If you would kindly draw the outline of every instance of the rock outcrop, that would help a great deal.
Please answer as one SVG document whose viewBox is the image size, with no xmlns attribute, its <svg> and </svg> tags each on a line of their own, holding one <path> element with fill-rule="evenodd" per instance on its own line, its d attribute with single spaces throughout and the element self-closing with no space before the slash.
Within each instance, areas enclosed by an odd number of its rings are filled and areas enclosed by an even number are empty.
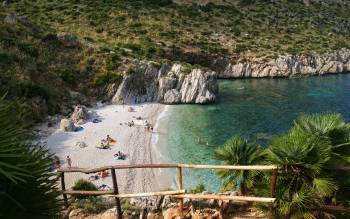
<svg viewBox="0 0 350 219">
<path fill-rule="evenodd" d="M 60 131 L 69 132 L 76 131 L 77 129 L 77 127 L 76 127 L 71 119 L 62 119 L 60 123 Z"/>
<path fill-rule="evenodd" d="M 135 71 L 124 78 L 116 93 L 112 99 L 112 102 L 120 104 L 127 103 L 158 102 L 169 104 L 186 103 L 197 103 L 201 104 L 213 102 L 216 100 L 216 95 L 218 91 L 217 76 L 215 72 L 211 71 L 204 71 L 200 69 L 194 69 L 188 73 L 185 73 L 183 68 L 180 64 L 168 65 L 162 65 L 159 70 L 151 63 L 140 63 L 135 67 Z"/>
<path fill-rule="evenodd" d="M 82 105 L 77 105 L 74 110 L 74 111 L 71 116 L 71 120 L 75 123 L 78 124 L 83 124 L 89 119 L 89 115 L 88 111 L 86 107 Z"/>
<path fill-rule="evenodd" d="M 310 55 L 284 55 L 272 60 L 267 61 L 263 59 L 254 59 L 248 62 L 243 63 L 231 64 L 228 59 L 220 59 L 216 60 L 214 65 L 219 67 L 218 74 L 218 78 L 250 78 L 273 77 L 286 77 L 319 75 L 350 72 L 350 49 L 341 49 L 332 53 L 317 55 L 318 54 Z"/>
</svg>

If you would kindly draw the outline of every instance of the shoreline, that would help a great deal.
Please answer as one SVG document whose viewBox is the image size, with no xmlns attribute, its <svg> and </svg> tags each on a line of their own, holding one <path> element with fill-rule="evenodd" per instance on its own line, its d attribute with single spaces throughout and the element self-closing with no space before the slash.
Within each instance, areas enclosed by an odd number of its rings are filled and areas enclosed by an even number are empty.
<svg viewBox="0 0 350 219">
<path fill-rule="evenodd" d="M 122 164 L 162 163 L 165 162 L 160 150 L 157 148 L 159 139 L 158 133 L 160 119 L 165 116 L 167 106 L 156 103 L 144 103 L 146 104 L 128 105 L 107 105 L 88 109 L 90 113 L 101 119 L 101 123 L 92 123 L 90 120 L 82 125 L 83 129 L 76 132 L 63 132 L 57 131 L 53 133 L 46 138 L 48 149 L 60 158 L 62 167 L 68 167 L 65 160 L 66 156 L 70 156 L 72 161 L 72 167 L 88 168 Z M 120 193 L 152 192 L 170 188 L 168 171 L 163 171 L 160 169 L 128 169 L 124 170 L 117 170 L 116 173 Z M 66 175 L 66 187 L 71 188 L 76 180 L 82 178 L 87 179 L 95 174 L 70 173 Z M 142 119 L 150 122 L 154 127 L 154 132 L 147 131 L 143 125 L 135 125 L 132 127 L 128 127 L 127 122 L 133 120 L 137 117 L 142 117 Z M 107 133 L 117 142 L 111 145 L 111 149 L 98 149 L 101 139 L 106 138 Z M 104 185 L 112 188 L 112 180 L 110 174 L 103 179 L 91 180 L 97 187 Z M 127 156 L 125 160 L 117 160 L 113 155 L 119 151 L 124 152 Z M 81 141 L 86 143 L 87 147 L 83 148 L 79 148 L 76 143 Z M 129 107 L 133 108 L 135 112 L 128 112 Z"/>
</svg>

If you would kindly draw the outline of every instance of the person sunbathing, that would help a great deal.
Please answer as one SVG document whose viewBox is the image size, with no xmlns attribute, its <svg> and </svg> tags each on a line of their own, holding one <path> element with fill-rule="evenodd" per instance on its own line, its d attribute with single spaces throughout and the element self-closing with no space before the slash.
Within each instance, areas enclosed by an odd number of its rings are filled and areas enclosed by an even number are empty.
<svg viewBox="0 0 350 219">
<path fill-rule="evenodd" d="M 126 156 L 127 155 L 119 151 L 115 154 L 114 153 L 114 157 L 115 157 L 119 160 L 125 160 Z"/>
<path fill-rule="evenodd" d="M 106 138 L 107 143 L 114 143 L 117 141 L 113 139 L 112 139 L 108 134 Z"/>
<path fill-rule="evenodd" d="M 103 149 L 110 149 L 110 146 L 108 141 L 106 144 L 104 142 L 106 141 L 104 140 L 102 140 L 100 145 L 101 146 L 96 148 Z"/>
</svg>

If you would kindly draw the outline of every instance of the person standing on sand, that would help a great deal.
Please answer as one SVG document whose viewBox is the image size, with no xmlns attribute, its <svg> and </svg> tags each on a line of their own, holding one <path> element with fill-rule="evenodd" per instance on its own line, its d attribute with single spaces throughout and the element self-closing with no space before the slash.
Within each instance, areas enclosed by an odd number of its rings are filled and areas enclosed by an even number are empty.
<svg viewBox="0 0 350 219">
<path fill-rule="evenodd" d="M 71 168 L 71 162 L 72 162 L 70 157 L 68 155 L 66 159 L 68 166 L 68 168 Z"/>
</svg>

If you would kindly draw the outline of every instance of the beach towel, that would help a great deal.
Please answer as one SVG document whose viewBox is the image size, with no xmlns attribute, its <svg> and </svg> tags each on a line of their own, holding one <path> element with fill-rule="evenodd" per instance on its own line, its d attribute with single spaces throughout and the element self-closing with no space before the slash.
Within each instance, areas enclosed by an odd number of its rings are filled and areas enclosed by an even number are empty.
<svg viewBox="0 0 350 219">
<path fill-rule="evenodd" d="M 104 147 L 98 146 L 95 148 L 102 149 L 107 149 L 111 150 L 111 148 L 107 146 Z"/>
</svg>

